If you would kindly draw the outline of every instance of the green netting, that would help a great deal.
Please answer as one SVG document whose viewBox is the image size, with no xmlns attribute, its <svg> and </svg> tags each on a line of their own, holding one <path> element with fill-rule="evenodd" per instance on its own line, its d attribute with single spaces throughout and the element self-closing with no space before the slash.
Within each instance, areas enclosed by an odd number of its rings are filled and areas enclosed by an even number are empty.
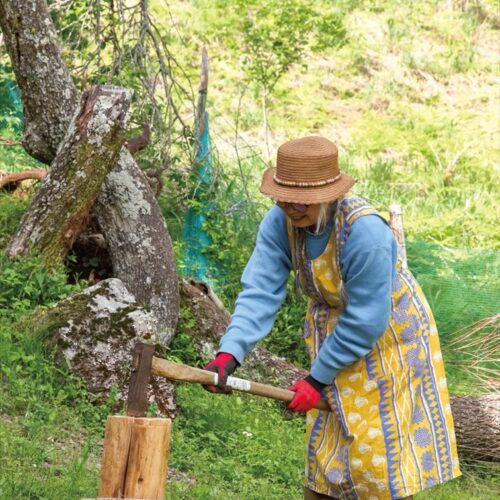
<svg viewBox="0 0 500 500">
<path fill-rule="evenodd" d="M 422 287 L 434 313 L 441 337 L 445 342 L 452 333 L 483 318 L 490 317 L 498 313 L 500 308 L 500 277 L 499 272 L 500 252 L 492 250 L 483 250 L 448 248 L 440 245 L 421 241 L 407 241 L 407 247 L 408 265 Z"/>
</svg>

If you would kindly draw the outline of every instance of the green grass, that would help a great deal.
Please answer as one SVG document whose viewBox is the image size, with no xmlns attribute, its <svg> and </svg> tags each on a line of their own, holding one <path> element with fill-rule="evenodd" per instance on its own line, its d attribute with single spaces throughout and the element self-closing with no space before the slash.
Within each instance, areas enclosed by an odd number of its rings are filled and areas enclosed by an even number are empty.
<svg viewBox="0 0 500 500">
<path fill-rule="evenodd" d="M 283 408 L 270 401 L 242 395 L 215 396 L 196 386 L 180 386 L 178 393 L 182 414 L 174 423 L 170 466 L 186 475 L 188 480 L 169 482 L 168 499 L 208 498 L 254 499 L 269 498 L 300 498 L 302 477 L 304 447 L 303 438 L 305 420 L 291 417 L 284 412 Z"/>
<path fill-rule="evenodd" d="M 0 497 L 16 499 L 61 499 L 80 498 L 96 487 L 98 480 L 98 462 L 99 442 L 108 408 L 104 404 L 101 408 L 91 405 L 91 395 L 87 394 L 80 381 L 72 377 L 69 370 L 56 366 L 50 354 L 46 352 L 43 342 L 33 334 L 33 324 L 27 324 L 24 328 L 15 323 L 2 321 L 0 325 L 0 376 L 2 380 L 0 387 L 0 446 L 2 450 L 0 458 Z"/>
</svg>

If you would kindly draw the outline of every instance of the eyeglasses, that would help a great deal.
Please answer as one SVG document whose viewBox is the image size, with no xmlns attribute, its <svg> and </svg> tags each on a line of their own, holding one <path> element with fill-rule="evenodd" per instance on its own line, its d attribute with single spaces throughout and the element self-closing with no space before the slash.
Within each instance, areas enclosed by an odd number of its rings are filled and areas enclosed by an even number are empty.
<svg viewBox="0 0 500 500">
<path fill-rule="evenodd" d="M 308 209 L 309 205 L 307 204 L 290 203 L 288 202 L 277 201 L 276 203 L 280 208 L 284 209 L 291 208 L 297 211 L 298 212 L 305 213 Z"/>
</svg>

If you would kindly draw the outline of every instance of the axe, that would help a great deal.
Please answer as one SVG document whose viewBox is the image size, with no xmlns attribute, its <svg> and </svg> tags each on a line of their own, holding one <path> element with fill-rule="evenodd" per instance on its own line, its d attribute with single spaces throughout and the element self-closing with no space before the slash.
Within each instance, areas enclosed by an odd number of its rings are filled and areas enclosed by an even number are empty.
<svg viewBox="0 0 500 500">
<path fill-rule="evenodd" d="M 127 415 L 137 417 L 144 417 L 148 407 L 147 388 L 151 375 L 159 376 L 171 380 L 208 385 L 218 385 L 218 374 L 183 364 L 170 361 L 154 356 L 154 346 L 142 343 L 137 343 L 134 349 L 131 378 L 130 380 L 127 407 Z M 231 389 L 290 403 L 296 392 L 285 389 L 234 377 L 228 377 L 227 384 Z M 314 408 L 325 411 L 330 411 L 330 406 L 322 398 Z"/>
</svg>

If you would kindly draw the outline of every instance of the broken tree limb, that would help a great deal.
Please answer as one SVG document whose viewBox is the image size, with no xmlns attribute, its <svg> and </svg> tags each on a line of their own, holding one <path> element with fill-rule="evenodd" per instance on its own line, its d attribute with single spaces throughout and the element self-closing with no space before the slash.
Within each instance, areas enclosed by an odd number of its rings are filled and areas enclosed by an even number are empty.
<svg viewBox="0 0 500 500">
<path fill-rule="evenodd" d="M 13 257 L 25 254 L 30 246 L 37 249 L 48 266 L 57 264 L 64 258 L 85 225 L 92 207 L 106 177 L 115 164 L 119 152 L 125 140 L 126 118 L 131 97 L 130 92 L 122 88 L 109 86 L 97 86 L 82 95 L 80 107 L 69 126 L 68 131 L 53 162 L 50 172 L 45 178 L 34 200 L 22 219 L 20 227 L 9 245 L 7 252 L 9 256 Z"/>
<path fill-rule="evenodd" d="M 4 173 L 0 173 L 0 189 L 8 189 L 10 184 L 15 188 L 19 182 L 30 179 L 41 180 L 44 178 L 47 173 L 47 169 L 40 168 L 38 169 L 33 169 L 21 172 L 11 173 L 10 174 Z"/>
<path fill-rule="evenodd" d="M 130 154 L 123 148 L 113 175 L 108 177 L 104 184 L 104 191 L 93 210 L 107 240 L 114 269 L 114 276 L 122 280 L 143 305 L 151 308 L 156 318 L 158 329 L 163 332 L 162 341 L 166 346 L 173 336 L 179 312 L 179 299 L 175 261 L 171 240 L 159 207 L 148 181 Z M 55 28 L 49 13 L 46 0 L 33 0 L 29 2 L 19 2 L 15 0 L 3 0 L 0 5 L 0 24 L 22 97 L 25 120 L 25 127 L 23 143 L 28 153 L 47 164 L 53 160 L 77 105 L 77 90 L 62 59 Z"/>
<path fill-rule="evenodd" d="M 150 128 L 148 124 L 144 124 L 141 134 L 138 136 L 130 139 L 126 141 L 126 146 L 130 153 L 133 155 L 138 151 L 142 150 L 149 144 L 151 135 Z"/>
</svg>

